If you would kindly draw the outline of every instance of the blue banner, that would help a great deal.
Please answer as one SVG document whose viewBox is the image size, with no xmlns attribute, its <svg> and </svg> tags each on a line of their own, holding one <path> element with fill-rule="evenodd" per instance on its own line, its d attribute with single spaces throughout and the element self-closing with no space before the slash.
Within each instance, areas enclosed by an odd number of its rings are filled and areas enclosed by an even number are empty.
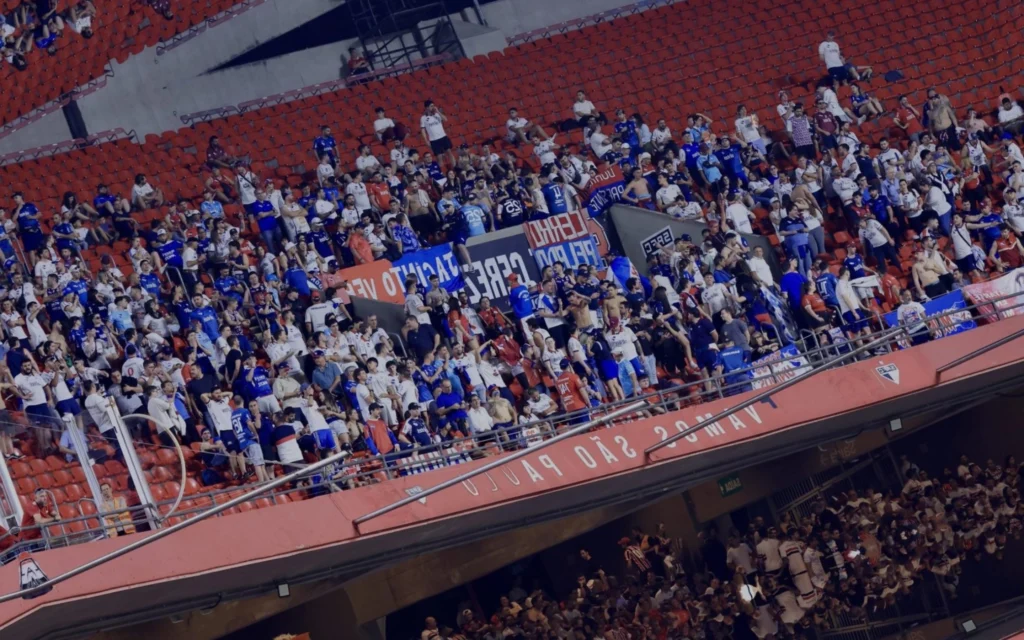
<svg viewBox="0 0 1024 640">
<path fill-rule="evenodd" d="M 454 255 L 451 243 L 446 243 L 403 255 L 401 259 L 392 263 L 392 272 L 397 273 L 403 283 L 408 273 L 415 273 L 421 285 L 429 290 L 429 278 L 432 274 L 438 276 L 441 287 L 450 293 L 454 293 L 464 288 L 464 283 L 460 270 L 460 266 Z"/>
<path fill-rule="evenodd" d="M 929 326 L 936 326 L 936 337 L 943 337 L 972 329 L 977 326 L 969 310 L 965 310 L 966 304 L 961 290 L 957 290 L 937 298 L 922 303 L 926 313 L 929 318 L 938 314 L 961 309 L 962 311 L 943 316 L 928 322 Z M 887 326 L 894 327 L 898 325 L 897 312 L 893 311 L 883 316 Z"/>
<path fill-rule="evenodd" d="M 534 258 L 540 271 L 556 262 L 561 261 L 567 269 L 574 269 L 583 264 L 599 267 L 603 266 L 598 247 L 592 236 L 587 237 L 533 249 Z"/>
<path fill-rule="evenodd" d="M 621 168 L 617 165 L 612 165 L 596 176 L 586 185 L 589 192 L 586 207 L 591 217 L 597 219 L 615 203 L 620 201 L 626 184 Z"/>
</svg>

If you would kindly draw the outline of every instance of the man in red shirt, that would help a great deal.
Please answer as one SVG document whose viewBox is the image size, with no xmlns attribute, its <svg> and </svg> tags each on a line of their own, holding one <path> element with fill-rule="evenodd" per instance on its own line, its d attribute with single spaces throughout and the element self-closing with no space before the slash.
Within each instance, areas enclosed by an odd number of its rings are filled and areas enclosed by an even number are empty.
<svg viewBox="0 0 1024 640">
<path fill-rule="evenodd" d="M 396 448 L 396 439 L 394 435 L 381 418 L 382 406 L 375 402 L 369 405 L 369 412 L 371 417 L 367 420 L 364 429 L 364 435 L 367 445 L 371 452 L 377 455 L 387 455 L 393 452 Z"/>
<path fill-rule="evenodd" d="M 1016 269 L 1024 265 L 1024 250 L 1019 240 L 1006 224 L 1000 225 L 1001 234 L 992 245 L 989 256 L 999 272 Z"/>
<path fill-rule="evenodd" d="M 591 394 L 589 388 L 584 384 L 573 370 L 567 357 L 560 362 L 561 373 L 554 381 L 563 411 L 567 413 L 582 411 L 590 408 L 590 402 Z M 571 422 L 575 423 L 589 421 L 589 413 L 584 413 Z"/>
</svg>

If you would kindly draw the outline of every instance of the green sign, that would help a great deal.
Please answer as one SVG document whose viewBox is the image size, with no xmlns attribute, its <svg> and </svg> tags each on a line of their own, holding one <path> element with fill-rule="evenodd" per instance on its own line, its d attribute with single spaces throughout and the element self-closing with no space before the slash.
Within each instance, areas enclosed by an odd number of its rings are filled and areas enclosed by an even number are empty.
<svg viewBox="0 0 1024 640">
<path fill-rule="evenodd" d="M 743 486 L 741 481 L 738 475 L 734 474 L 717 480 L 721 496 L 726 497 L 734 494 L 742 490 Z"/>
</svg>

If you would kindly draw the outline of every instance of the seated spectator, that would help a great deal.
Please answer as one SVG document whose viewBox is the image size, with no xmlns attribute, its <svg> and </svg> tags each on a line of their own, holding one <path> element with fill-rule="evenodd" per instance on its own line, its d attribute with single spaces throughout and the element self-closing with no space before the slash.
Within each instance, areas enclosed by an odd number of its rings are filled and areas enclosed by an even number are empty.
<svg viewBox="0 0 1024 640">
<path fill-rule="evenodd" d="M 136 174 L 132 191 L 132 205 L 139 209 L 146 209 L 158 207 L 164 205 L 164 197 L 162 191 L 149 184 L 144 174 Z"/>
</svg>

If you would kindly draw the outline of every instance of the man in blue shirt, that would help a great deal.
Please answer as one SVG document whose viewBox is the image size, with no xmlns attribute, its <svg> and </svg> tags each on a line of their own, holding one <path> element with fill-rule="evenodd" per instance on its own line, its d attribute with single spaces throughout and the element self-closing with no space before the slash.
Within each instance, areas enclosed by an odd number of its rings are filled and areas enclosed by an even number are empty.
<svg viewBox="0 0 1024 640">
<path fill-rule="evenodd" d="M 726 387 L 725 395 L 733 395 L 747 391 L 751 389 L 751 384 L 748 382 L 752 376 L 752 372 L 746 369 L 751 365 L 751 352 L 735 345 L 732 341 L 727 339 L 719 354 L 718 362 L 725 376 Z"/>
<path fill-rule="evenodd" d="M 220 275 L 214 284 L 218 292 L 223 296 L 237 300 L 240 305 L 244 303 L 244 296 L 245 290 L 244 286 L 235 276 L 231 274 L 231 267 L 227 265 L 222 265 L 219 270 Z"/>
<path fill-rule="evenodd" d="M 433 436 L 425 422 L 421 416 L 420 406 L 416 403 L 411 403 L 408 409 L 408 416 L 402 431 L 402 433 L 414 441 L 417 446 L 422 447 L 426 447 L 434 445 Z"/>
<path fill-rule="evenodd" d="M 847 246 L 847 255 L 843 262 L 843 266 L 849 271 L 851 280 L 866 277 L 867 273 L 873 271 L 866 267 L 862 256 L 858 255 L 857 250 L 857 245 L 851 241 Z"/>
<path fill-rule="evenodd" d="M 281 248 L 283 236 L 280 227 L 277 222 L 277 214 L 272 204 L 265 199 L 264 191 L 257 191 L 257 199 L 251 206 L 250 210 L 256 218 L 261 236 L 270 253 L 278 254 Z"/>
<path fill-rule="evenodd" d="M 20 192 L 16 192 L 14 196 L 15 208 L 13 214 L 18 223 L 21 239 L 26 252 L 37 250 L 43 246 L 44 238 L 39 224 L 40 213 L 35 204 L 25 202 L 24 197 Z"/>
<path fill-rule="evenodd" d="M 560 182 L 560 177 L 555 180 L 551 180 L 549 176 L 545 175 L 540 176 L 541 191 L 544 196 L 549 215 L 557 215 L 569 211 L 569 195 L 566 190 L 564 185 Z"/>
<path fill-rule="evenodd" d="M 308 275 L 305 270 L 300 267 L 297 261 L 293 259 L 289 259 L 287 268 L 283 276 L 284 283 L 289 287 L 297 291 L 300 295 L 308 297 L 311 293 Z"/>
<path fill-rule="evenodd" d="M 324 155 L 328 156 L 332 165 L 337 169 L 337 145 L 335 140 L 331 133 L 330 127 L 325 125 L 321 129 L 321 135 L 314 139 L 313 148 L 315 157 L 319 161 Z"/>
<path fill-rule="evenodd" d="M 218 317 L 216 311 L 207 304 L 204 296 L 198 294 L 193 296 L 193 309 L 190 314 L 190 321 L 198 321 L 203 332 L 210 340 L 215 342 L 220 336 L 220 331 Z"/>
<path fill-rule="evenodd" d="M 470 193 L 467 197 L 467 203 L 460 208 L 460 212 L 465 221 L 469 237 L 474 237 L 483 235 L 493 227 L 489 215 L 478 203 L 477 193 Z"/>
<path fill-rule="evenodd" d="M 810 240 L 807 227 L 802 218 L 798 209 L 794 206 L 779 223 L 779 234 L 783 239 L 788 255 L 797 261 L 801 273 L 807 275 L 811 270 L 813 257 L 810 248 Z"/>
<path fill-rule="evenodd" d="M 437 397 L 435 401 L 440 426 L 451 424 L 464 433 L 468 433 L 466 426 L 468 415 L 466 411 L 466 404 L 461 396 L 454 391 L 450 380 L 446 378 L 441 381 L 441 392 Z"/>
<path fill-rule="evenodd" d="M 790 307 L 799 318 L 804 283 L 808 281 L 800 272 L 797 267 L 797 260 L 794 258 L 790 258 L 785 267 L 785 272 L 780 281 L 780 290 L 787 296 Z"/>
<path fill-rule="evenodd" d="M 260 411 L 273 415 L 281 411 L 280 405 L 273 393 L 270 373 L 263 367 L 258 365 L 255 355 L 249 355 L 239 376 L 245 381 L 245 390 L 248 398 L 257 400 Z"/>
<path fill-rule="evenodd" d="M 245 406 L 243 399 L 240 395 L 234 395 L 234 403 L 237 408 L 232 411 L 231 418 L 231 424 L 239 452 L 244 453 L 246 460 L 254 467 L 258 482 L 268 481 L 269 477 L 265 469 L 265 462 L 251 412 Z"/>
<path fill-rule="evenodd" d="M 717 347 L 718 333 L 711 320 L 701 314 L 687 314 L 689 340 L 694 359 L 706 375 L 710 375 L 718 363 L 718 354 Z"/>
<path fill-rule="evenodd" d="M 147 293 L 155 297 L 159 297 L 161 292 L 161 283 L 158 275 L 152 271 L 152 266 L 149 259 L 143 259 L 140 263 L 139 284 Z"/>
<path fill-rule="evenodd" d="M 838 307 L 839 303 L 836 293 L 836 288 L 838 281 L 837 277 L 829 270 L 829 266 L 827 262 L 823 260 L 818 262 L 817 267 L 818 274 L 815 278 L 815 287 L 818 294 L 827 305 Z"/>
<path fill-rule="evenodd" d="M 515 316 L 519 320 L 524 331 L 529 335 L 526 328 L 526 321 L 534 316 L 534 307 L 532 298 L 526 285 L 520 283 L 518 275 L 514 273 L 509 273 L 507 277 L 510 288 L 509 297 L 509 304 Z"/>
<path fill-rule="evenodd" d="M 722 136 L 719 140 L 719 148 L 714 152 L 720 162 L 724 172 L 734 181 L 738 181 L 747 186 L 749 181 L 742 162 L 742 148 L 746 144 L 736 141 L 731 141 L 728 137 Z"/>
</svg>

